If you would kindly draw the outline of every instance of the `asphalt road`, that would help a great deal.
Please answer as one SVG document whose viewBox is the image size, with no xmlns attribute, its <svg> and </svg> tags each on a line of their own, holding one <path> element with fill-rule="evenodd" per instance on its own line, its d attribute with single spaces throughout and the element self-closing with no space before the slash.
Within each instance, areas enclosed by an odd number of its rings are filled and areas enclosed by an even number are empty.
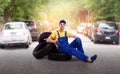
<svg viewBox="0 0 120 74">
<path fill-rule="evenodd" d="M 78 34 L 77 35 L 82 39 L 83 45 L 86 55 L 91 56 L 95 54 L 99 55 L 98 56 L 97 60 L 93 63 L 85 63 L 80 60 L 79 60 L 73 56 L 71 61 L 52 61 L 47 59 L 47 56 L 44 58 L 40 60 L 35 59 L 32 55 L 32 52 L 35 47 L 38 43 L 39 42 L 33 42 L 30 46 L 30 48 L 26 49 L 22 48 L 21 46 L 17 47 L 8 47 L 4 49 L 0 49 L 0 74 L 120 74 L 120 45 L 116 45 L 103 43 L 97 44 L 92 43 L 88 38 L 82 35 Z M 77 32 L 73 31 L 74 34 L 77 34 L 75 33 Z M 70 43 L 72 40 L 74 39 L 70 39 Z"/>
</svg>

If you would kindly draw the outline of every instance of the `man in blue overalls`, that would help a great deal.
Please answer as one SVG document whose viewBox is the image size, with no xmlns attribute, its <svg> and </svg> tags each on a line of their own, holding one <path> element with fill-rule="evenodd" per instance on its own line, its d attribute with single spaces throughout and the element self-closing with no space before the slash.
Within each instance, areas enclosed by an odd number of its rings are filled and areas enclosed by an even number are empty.
<svg viewBox="0 0 120 74">
<path fill-rule="evenodd" d="M 83 46 L 82 48 L 82 43 L 80 38 L 74 35 L 69 32 L 64 30 L 65 29 L 66 21 L 64 20 L 60 20 L 59 25 L 60 29 L 54 32 L 48 37 L 46 41 L 51 43 L 55 43 L 57 47 L 59 52 L 62 53 L 66 53 L 66 54 L 75 56 L 79 59 L 85 62 L 92 63 L 96 60 L 97 56 L 98 55 L 95 55 L 91 57 L 86 56 L 84 53 Z M 70 37 L 75 38 L 75 40 L 73 40 L 69 45 L 68 38 Z"/>
</svg>

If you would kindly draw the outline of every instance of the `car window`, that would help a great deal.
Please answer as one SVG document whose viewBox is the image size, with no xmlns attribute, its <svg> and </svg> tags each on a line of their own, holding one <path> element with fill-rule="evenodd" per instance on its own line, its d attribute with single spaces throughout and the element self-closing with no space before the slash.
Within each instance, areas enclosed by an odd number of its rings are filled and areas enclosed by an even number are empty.
<svg viewBox="0 0 120 74">
<path fill-rule="evenodd" d="M 114 23 L 99 23 L 99 24 L 98 28 L 103 29 L 116 29 L 116 24 Z"/>
<path fill-rule="evenodd" d="M 27 24 L 26 25 L 31 27 L 34 26 L 34 22 L 32 21 L 23 21 Z"/>
<path fill-rule="evenodd" d="M 6 24 L 4 28 L 4 29 L 8 30 L 6 29 L 23 29 L 23 25 L 19 23 L 17 24 Z"/>
<path fill-rule="evenodd" d="M 22 21 L 25 22 L 29 30 L 32 30 L 35 26 L 33 21 Z"/>
</svg>

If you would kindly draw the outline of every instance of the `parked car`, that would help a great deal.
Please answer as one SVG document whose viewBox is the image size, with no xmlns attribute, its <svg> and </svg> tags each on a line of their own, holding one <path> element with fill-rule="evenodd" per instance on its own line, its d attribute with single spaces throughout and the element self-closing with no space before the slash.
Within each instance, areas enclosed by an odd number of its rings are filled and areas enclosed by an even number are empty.
<svg viewBox="0 0 120 74">
<path fill-rule="evenodd" d="M 15 45 L 20 44 L 18 45 L 23 45 L 27 48 L 30 46 L 28 45 L 32 43 L 32 40 L 31 35 L 28 29 L 27 28 L 26 24 L 23 22 L 9 22 L 5 24 L 4 25 L 1 32 L 0 37 L 0 47 L 3 48 L 8 45 Z"/>
<path fill-rule="evenodd" d="M 32 40 L 37 40 L 38 41 L 41 30 L 40 32 L 40 27 L 41 26 L 37 25 L 36 21 L 32 20 L 24 20 L 26 21 L 22 21 L 26 23 L 31 34 Z"/>
<path fill-rule="evenodd" d="M 88 28 L 87 33 L 88 31 L 87 36 L 87 37 L 91 39 L 92 35 L 92 31 L 94 27 L 94 23 L 92 23 Z"/>
<path fill-rule="evenodd" d="M 92 25 L 92 23 L 86 23 L 86 26 L 84 27 L 83 34 L 88 37 L 89 37 L 89 32 Z"/>
<path fill-rule="evenodd" d="M 78 25 L 77 28 L 77 32 L 82 34 L 86 32 L 85 31 L 86 23 L 82 23 Z"/>
<path fill-rule="evenodd" d="M 92 29 L 92 34 L 91 38 L 95 44 L 96 43 L 99 41 L 104 42 L 108 41 L 106 42 L 116 42 L 114 43 L 119 44 L 119 33 L 118 26 L 113 22 L 105 21 L 101 22 L 103 21 L 99 22 L 97 22 Z"/>
</svg>

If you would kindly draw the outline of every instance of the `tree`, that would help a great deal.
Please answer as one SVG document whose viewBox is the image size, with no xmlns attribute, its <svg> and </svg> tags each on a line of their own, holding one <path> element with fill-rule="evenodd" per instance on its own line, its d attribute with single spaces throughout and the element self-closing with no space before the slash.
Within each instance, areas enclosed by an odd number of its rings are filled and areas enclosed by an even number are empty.
<svg viewBox="0 0 120 74">
<path fill-rule="evenodd" d="M 3 14 L 3 18 L 5 22 L 9 21 L 13 21 L 17 20 L 18 21 L 19 20 L 28 19 L 32 18 L 31 19 L 36 17 L 41 15 L 38 15 L 41 11 L 45 9 L 45 4 L 50 0 L 1 0 L 0 3 L 0 14 Z"/>
<path fill-rule="evenodd" d="M 4 17 L 4 11 L 6 11 L 6 15 L 8 11 L 5 9 L 6 5 L 7 7 L 10 2 L 10 0 L 0 0 L 0 16 L 3 17 Z M 8 17 L 7 15 L 6 18 Z"/>
<path fill-rule="evenodd" d="M 91 16 L 93 20 L 103 20 L 110 19 L 114 20 L 116 18 L 120 16 L 120 8 L 118 7 L 120 4 L 120 0 L 85 0 L 83 3 L 85 8 L 91 12 Z"/>
</svg>

